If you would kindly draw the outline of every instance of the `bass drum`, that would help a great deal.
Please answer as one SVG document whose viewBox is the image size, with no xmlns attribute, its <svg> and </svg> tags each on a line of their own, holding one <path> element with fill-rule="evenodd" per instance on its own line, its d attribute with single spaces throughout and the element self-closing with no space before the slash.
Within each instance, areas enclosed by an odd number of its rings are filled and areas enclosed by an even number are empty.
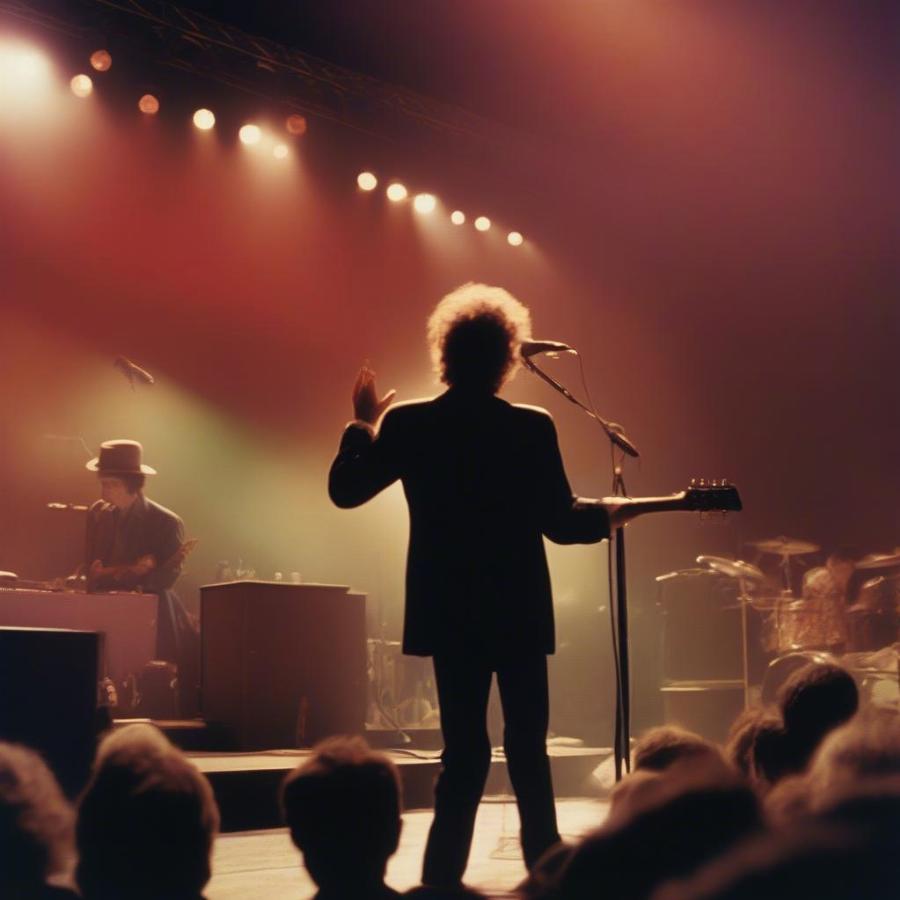
<svg viewBox="0 0 900 900">
<path fill-rule="evenodd" d="M 833 655 L 824 651 L 808 650 L 788 653 L 777 658 L 770 663 L 763 678 L 761 689 L 761 700 L 764 705 L 774 704 L 780 689 L 793 673 L 811 664 L 818 665 L 838 664 L 838 659 Z"/>
</svg>

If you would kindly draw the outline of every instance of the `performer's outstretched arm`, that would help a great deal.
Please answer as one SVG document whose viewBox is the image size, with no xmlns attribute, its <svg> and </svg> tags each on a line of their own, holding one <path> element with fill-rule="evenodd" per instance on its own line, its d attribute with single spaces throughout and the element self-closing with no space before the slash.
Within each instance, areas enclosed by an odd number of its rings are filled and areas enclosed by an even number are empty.
<svg viewBox="0 0 900 900">
<path fill-rule="evenodd" d="M 357 377 L 352 396 L 355 420 L 345 429 L 337 456 L 332 464 L 329 476 L 329 496 L 338 507 L 347 508 L 358 506 L 370 499 L 398 478 L 400 473 L 390 416 L 386 416 L 377 435 L 374 426 L 392 401 L 396 392 L 392 390 L 378 401 L 375 388 L 374 373 L 364 365 Z"/>
</svg>

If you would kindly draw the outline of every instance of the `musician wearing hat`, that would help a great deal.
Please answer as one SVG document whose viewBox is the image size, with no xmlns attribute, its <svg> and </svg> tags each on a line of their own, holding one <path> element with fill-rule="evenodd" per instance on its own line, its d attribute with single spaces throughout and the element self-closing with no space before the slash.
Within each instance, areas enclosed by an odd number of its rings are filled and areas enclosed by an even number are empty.
<svg viewBox="0 0 900 900">
<path fill-rule="evenodd" d="M 120 591 L 139 590 L 160 595 L 157 653 L 159 658 L 178 662 L 186 629 L 194 630 L 181 602 L 171 589 L 179 577 L 184 559 L 191 546 L 184 541 L 184 527 L 180 516 L 143 495 L 146 478 L 156 474 L 156 470 L 142 462 L 142 444 L 129 440 L 115 440 L 102 443 L 99 456 L 86 463 L 87 470 L 97 473 L 101 488 L 101 498 L 91 506 L 87 519 L 85 555 L 82 570 L 86 576 L 88 591 Z"/>
</svg>

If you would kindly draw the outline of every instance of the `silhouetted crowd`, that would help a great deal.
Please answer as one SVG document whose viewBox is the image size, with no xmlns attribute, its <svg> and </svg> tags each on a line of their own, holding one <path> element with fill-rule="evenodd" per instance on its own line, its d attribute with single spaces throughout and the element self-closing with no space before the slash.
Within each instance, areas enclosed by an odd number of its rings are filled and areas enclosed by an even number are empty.
<svg viewBox="0 0 900 900">
<path fill-rule="evenodd" d="M 795 672 L 780 690 L 776 707 L 746 710 L 735 722 L 724 748 L 673 725 L 656 728 L 643 735 L 634 748 L 633 771 L 613 788 L 607 821 L 573 845 L 560 843 L 542 857 L 517 892 L 525 900 L 803 900 L 864 900 L 900 896 L 900 717 L 895 709 L 859 709 L 854 679 L 839 666 L 817 664 Z M 211 853 L 220 818 L 210 784 L 184 754 L 151 725 L 132 725 L 109 733 L 99 745 L 90 780 L 73 810 L 40 757 L 24 747 L 0 744 L 0 897 L 27 900 L 126 900 L 199 900 L 209 879 Z M 357 738 L 333 738 L 319 745 L 309 759 L 287 776 L 280 791 L 284 819 L 322 900 L 368 900 L 401 896 L 383 883 L 387 864 L 398 845 L 402 828 L 400 784 L 396 766 Z M 404 895 L 423 898 L 480 897 L 474 890 L 422 886 Z M 75 851 L 77 892 L 52 885 Z M 267 897 L 264 882 L 254 896 Z"/>
</svg>

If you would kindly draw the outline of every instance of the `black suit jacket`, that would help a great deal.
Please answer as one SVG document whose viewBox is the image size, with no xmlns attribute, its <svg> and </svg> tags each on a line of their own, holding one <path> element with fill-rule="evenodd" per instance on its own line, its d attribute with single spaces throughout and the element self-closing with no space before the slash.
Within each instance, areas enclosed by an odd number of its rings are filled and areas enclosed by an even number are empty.
<svg viewBox="0 0 900 900">
<path fill-rule="evenodd" d="M 96 558 L 106 566 L 135 563 L 142 556 L 149 554 L 155 558 L 157 566 L 142 579 L 141 586 L 145 592 L 160 593 L 172 587 L 182 571 L 180 565 L 165 565 L 184 543 L 184 527 L 180 516 L 140 494 L 135 500 L 122 525 L 124 531 L 118 553 L 115 547 L 116 507 L 99 499 L 89 510 L 86 532 L 85 565 L 87 570 Z"/>
<path fill-rule="evenodd" d="M 454 388 L 433 400 L 398 405 L 387 411 L 376 438 L 367 428 L 352 424 L 346 428 L 328 480 L 331 500 L 343 508 L 361 505 L 397 479 L 402 481 L 410 513 L 403 648 L 406 653 L 426 656 L 445 649 L 483 651 L 493 655 L 530 649 L 552 654 L 555 643 L 551 588 L 542 535 L 558 543 L 590 543 L 609 537 L 609 517 L 602 507 L 577 507 L 566 477 L 551 416 L 540 408 L 511 404 L 495 396 L 465 394 Z"/>
</svg>

